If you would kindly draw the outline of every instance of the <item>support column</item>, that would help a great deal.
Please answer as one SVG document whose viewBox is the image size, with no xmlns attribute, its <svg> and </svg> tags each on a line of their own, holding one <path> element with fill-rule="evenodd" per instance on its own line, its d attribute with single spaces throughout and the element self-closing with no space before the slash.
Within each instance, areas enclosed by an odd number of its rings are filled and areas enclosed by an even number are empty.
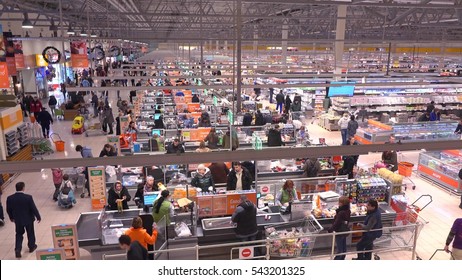
<svg viewBox="0 0 462 280">
<path fill-rule="evenodd" d="M 281 57 L 282 73 L 285 74 L 286 74 L 287 70 L 287 52 L 288 40 L 287 42 L 288 36 L 288 26 L 287 21 L 284 21 L 283 25 L 282 26 L 282 38 L 281 49 L 282 47 Z"/>
<path fill-rule="evenodd" d="M 60 22 L 59 24 L 61 33 L 62 53 L 61 59 L 63 63 L 63 70 L 65 72 L 61 75 L 63 84 L 65 84 L 67 79 L 66 59 L 65 52 L 64 30 L 63 21 L 62 0 L 59 0 L 59 10 Z M 64 96 L 64 99 L 66 99 L 66 96 Z M 71 23 L 72 22 L 69 22 L 69 26 Z"/>
<path fill-rule="evenodd" d="M 258 57 L 258 33 L 256 27 L 254 27 L 254 31 L 253 38 L 254 39 L 253 44 L 253 48 L 254 56 Z"/>
<path fill-rule="evenodd" d="M 227 55 L 228 51 L 228 42 L 226 39 L 224 42 L 224 54 Z"/>
<path fill-rule="evenodd" d="M 441 56 L 440 56 L 438 64 L 438 71 L 441 71 L 444 67 L 444 62 L 446 54 L 446 43 L 444 40 L 441 44 L 440 51 Z"/>
<path fill-rule="evenodd" d="M 242 75 L 241 55 L 242 51 L 241 49 L 242 45 L 242 10 L 242 4 L 241 0 L 237 0 L 237 16 L 236 18 L 237 22 L 237 26 L 236 30 L 237 34 L 236 46 L 237 50 L 236 49 L 237 63 L 237 67 L 236 72 L 237 70 L 236 87 L 237 91 L 236 92 L 237 96 L 236 109 L 236 113 L 237 113 L 241 112 L 242 94 L 241 96 L 242 82 L 241 83 Z"/>
<path fill-rule="evenodd" d="M 216 52 L 219 52 L 219 40 L 216 40 Z"/>
<path fill-rule="evenodd" d="M 340 75 L 342 73 L 343 61 L 344 44 L 346 24 L 347 5 L 339 5 L 338 8 L 337 15 L 336 34 L 335 43 L 335 47 L 334 51 L 335 59 L 334 63 L 335 67 L 334 74 Z"/>
</svg>

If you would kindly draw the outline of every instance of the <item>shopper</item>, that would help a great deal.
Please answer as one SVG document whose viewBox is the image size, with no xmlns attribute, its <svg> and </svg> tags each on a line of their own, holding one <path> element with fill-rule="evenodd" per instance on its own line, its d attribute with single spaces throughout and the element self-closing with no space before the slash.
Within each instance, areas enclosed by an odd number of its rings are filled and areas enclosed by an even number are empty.
<svg viewBox="0 0 462 280">
<path fill-rule="evenodd" d="M 106 133 L 109 128 L 109 133 L 110 135 L 114 133 L 113 130 L 114 117 L 112 112 L 112 108 L 111 108 L 107 105 L 105 105 L 102 114 L 103 123 L 102 124 L 102 128 L 105 133 Z"/>
<path fill-rule="evenodd" d="M 43 107 L 41 102 L 38 98 L 37 96 L 34 96 L 32 100 L 31 98 L 30 105 L 30 112 L 35 116 L 33 117 L 37 118 L 37 115 L 41 112 Z"/>
<path fill-rule="evenodd" d="M 354 137 L 359 126 L 357 121 L 355 120 L 355 116 L 353 115 L 350 116 L 350 121 L 348 122 L 347 131 L 348 138 Z"/>
<path fill-rule="evenodd" d="M 440 121 L 441 113 L 439 109 L 435 108 L 430 114 L 430 121 Z"/>
<path fill-rule="evenodd" d="M 120 110 L 118 110 L 118 115 L 115 120 L 116 120 L 116 134 L 117 136 L 121 134 L 121 124 L 120 119 L 123 115 L 123 112 Z"/>
<path fill-rule="evenodd" d="M 394 172 L 398 170 L 398 163 L 397 152 L 393 150 L 389 151 L 384 151 L 382 154 L 382 160 L 384 164 L 386 164 L 391 171 Z"/>
<path fill-rule="evenodd" d="M 243 117 L 242 127 L 243 126 L 251 126 L 252 124 L 252 119 L 253 119 L 252 115 L 248 112 L 246 112 Z"/>
<path fill-rule="evenodd" d="M 126 254 L 127 260 L 148 260 L 148 253 L 147 249 L 142 246 L 138 241 L 134 241 L 132 242 L 130 237 L 129 236 L 124 234 L 119 237 L 119 245 L 121 249 L 126 250 Z"/>
<path fill-rule="evenodd" d="M 295 201 L 298 201 L 296 190 L 294 186 L 294 182 L 291 180 L 287 180 L 279 191 L 276 196 L 276 205 L 279 206 L 288 206 L 290 202 L 291 203 Z"/>
<path fill-rule="evenodd" d="M 199 98 L 197 94 L 194 94 L 192 97 L 192 103 L 200 103 L 200 102 Z"/>
<path fill-rule="evenodd" d="M 299 130 L 298 130 L 296 134 L 296 138 L 297 144 L 304 145 L 309 145 L 309 135 L 306 130 L 305 126 L 302 125 Z"/>
<path fill-rule="evenodd" d="M 251 189 L 252 181 L 252 177 L 249 171 L 244 167 L 243 167 L 241 162 L 234 162 L 233 165 L 233 169 L 229 172 L 227 182 L 227 190 L 249 190 Z"/>
<path fill-rule="evenodd" d="M 319 160 L 316 158 L 313 157 L 308 159 L 305 162 L 304 169 L 303 167 L 304 172 L 303 175 L 308 178 L 317 177 L 321 169 L 321 166 Z"/>
<path fill-rule="evenodd" d="M 144 195 L 147 193 L 152 192 L 159 191 L 159 189 L 157 185 L 155 185 L 155 182 L 154 177 L 150 175 L 146 177 L 146 183 L 139 186 L 138 185 L 137 191 L 136 191 L 134 200 L 137 206 L 141 208 L 144 206 Z"/>
<path fill-rule="evenodd" d="M 202 113 L 199 119 L 198 126 L 199 127 L 211 127 L 211 124 L 210 117 L 208 113 L 209 112 L 202 112 Z"/>
<path fill-rule="evenodd" d="M 154 222 L 158 223 L 164 216 L 166 220 L 166 225 L 169 226 L 171 218 L 174 216 L 174 209 L 172 204 L 169 200 L 170 194 L 168 190 L 163 190 L 161 193 L 161 197 L 157 200 L 154 203 L 152 215 L 153 215 Z"/>
<path fill-rule="evenodd" d="M 459 179 L 461 179 L 462 181 L 462 169 L 461 169 L 458 174 Z M 462 197 L 461 195 L 461 199 L 459 207 L 460 208 L 462 209 Z"/>
<path fill-rule="evenodd" d="M 109 144 L 105 144 L 99 155 L 99 157 L 112 157 L 117 156 L 117 152 L 116 148 L 112 145 Z"/>
<path fill-rule="evenodd" d="M 447 252 L 449 252 L 449 246 L 453 241 L 452 256 L 453 256 L 455 260 L 462 260 L 462 218 L 457 218 L 454 222 L 447 238 L 446 243 L 444 249 Z"/>
<path fill-rule="evenodd" d="M 5 224 L 4 212 L 2 202 L 2 198 L 1 200 L 3 192 L 1 186 L 0 188 L 0 227 L 3 227 Z M 0 178 L 0 181 L 3 185 L 3 180 L 4 179 Z"/>
<path fill-rule="evenodd" d="M 273 103 L 274 88 L 269 88 L 269 102 L 272 103 Z"/>
<path fill-rule="evenodd" d="M 346 144 L 347 146 L 352 145 L 359 145 L 359 142 L 355 140 L 354 136 L 352 137 L 350 137 Z M 357 163 L 359 159 L 359 155 L 352 155 L 352 156 L 354 160 L 354 166 L 357 166 Z"/>
<path fill-rule="evenodd" d="M 216 184 L 226 184 L 227 182 L 227 178 L 230 171 L 224 162 L 213 162 L 209 167 L 210 172 L 212 176 L 213 182 Z"/>
<path fill-rule="evenodd" d="M 255 126 L 262 126 L 266 124 L 264 117 L 260 110 L 256 110 L 258 111 L 255 114 Z"/>
<path fill-rule="evenodd" d="M 41 125 L 42 131 L 44 138 L 49 138 L 50 130 L 50 125 L 53 124 L 53 118 L 47 110 L 46 112 L 46 108 L 42 108 L 42 111 L 39 113 L 35 115 L 37 122 Z"/>
<path fill-rule="evenodd" d="M 329 233 L 335 232 L 337 233 L 350 231 L 349 225 L 351 213 L 350 206 L 350 202 L 348 197 L 340 196 L 338 203 L 338 209 L 336 209 L 336 214 L 332 226 L 328 230 Z M 347 234 L 338 234 L 335 236 L 336 250 L 336 254 L 334 260 L 345 260 L 346 255 L 345 254 L 347 250 L 347 244 L 346 242 Z M 343 255 L 338 255 L 342 253 Z"/>
<path fill-rule="evenodd" d="M 218 148 L 219 142 L 219 138 L 216 132 L 216 130 L 215 128 L 211 128 L 209 133 L 204 140 L 207 144 L 208 148 L 213 149 L 214 149 Z"/>
<path fill-rule="evenodd" d="M 204 141 L 200 141 L 199 147 L 194 151 L 200 153 L 206 152 L 210 152 L 211 151 L 206 145 Z"/>
<path fill-rule="evenodd" d="M 91 92 L 91 103 L 93 107 L 94 111 L 94 115 L 95 119 L 97 117 L 99 112 L 98 108 L 99 102 L 97 95 L 93 92 Z"/>
<path fill-rule="evenodd" d="M 280 91 L 276 96 L 276 104 L 277 102 L 276 110 L 279 110 L 280 115 L 281 114 L 283 110 L 283 106 L 285 101 L 283 92 L 281 89 Z"/>
<path fill-rule="evenodd" d="M 375 199 L 370 199 L 367 204 L 367 212 L 364 224 L 360 223 L 358 224 L 361 228 L 367 232 L 363 232 L 362 236 L 359 242 L 357 243 L 356 248 L 357 251 L 370 251 L 366 252 L 358 253 L 358 257 L 352 260 L 371 260 L 372 256 L 373 244 L 374 240 L 382 236 L 382 223 L 380 210 L 378 208 L 378 203 Z"/>
<path fill-rule="evenodd" d="M 454 132 L 454 133 L 458 134 L 462 134 L 462 119 L 460 119 L 456 129 Z"/>
<path fill-rule="evenodd" d="M 172 143 L 171 142 L 167 148 L 167 154 L 176 154 L 185 153 L 185 151 L 184 146 L 180 143 L 179 139 L 175 138 Z"/>
<path fill-rule="evenodd" d="M 75 149 L 75 150 L 81 154 L 82 158 L 91 158 L 93 157 L 91 148 L 82 146 L 81 145 L 77 145 Z"/>
<path fill-rule="evenodd" d="M 421 114 L 417 121 L 420 122 L 426 122 L 430 121 L 430 114 L 429 112 L 425 112 Z"/>
<path fill-rule="evenodd" d="M 291 111 L 294 112 L 300 112 L 301 110 L 301 103 L 299 99 L 294 99 L 294 101 L 291 106 Z"/>
<path fill-rule="evenodd" d="M 231 218 L 231 221 L 236 224 L 236 230 L 235 228 L 236 235 L 242 242 L 251 241 L 255 240 L 258 234 L 257 219 L 257 209 L 255 205 L 247 199 L 246 195 L 241 195 L 240 199 L 240 203 L 237 207 Z"/>
<path fill-rule="evenodd" d="M 154 134 L 151 140 L 152 151 L 158 151 L 165 152 L 165 148 L 163 139 L 157 134 Z"/>
<path fill-rule="evenodd" d="M 52 94 L 49 98 L 48 104 L 51 112 L 52 116 L 55 117 L 55 111 L 57 103 L 58 103 L 56 97 L 53 95 Z"/>
<path fill-rule="evenodd" d="M 340 128 L 342 139 L 342 145 L 346 145 L 346 142 L 348 138 L 348 125 L 350 120 L 349 119 L 349 115 L 348 113 L 344 113 L 343 117 L 338 121 L 338 125 Z"/>
<path fill-rule="evenodd" d="M 125 134 L 132 135 L 133 137 L 133 141 L 136 141 L 137 135 L 139 131 L 136 126 L 135 122 L 134 121 L 130 121 L 128 126 L 125 132 Z"/>
<path fill-rule="evenodd" d="M 53 184 L 54 182 L 55 190 L 53 196 L 53 200 L 56 201 L 58 200 L 58 196 L 63 180 L 63 170 L 60 168 L 52 168 L 51 171 L 52 169 Z"/>
<path fill-rule="evenodd" d="M 289 113 L 290 109 L 291 109 L 292 101 L 289 95 L 290 94 L 287 94 L 285 99 L 285 103 L 284 108 L 285 113 Z"/>
<path fill-rule="evenodd" d="M 127 230 L 126 230 L 124 234 L 129 236 L 132 241 L 132 242 L 137 241 L 139 242 L 141 246 L 145 248 L 147 251 L 149 245 L 147 244 L 152 245 L 156 242 L 158 234 L 157 227 L 154 223 L 152 229 L 152 233 L 150 236 L 147 232 L 143 227 L 143 223 L 142 218 L 138 216 L 133 218 L 132 222 L 132 226 Z"/>
<path fill-rule="evenodd" d="M 231 135 L 229 131 L 228 130 L 223 138 L 223 147 L 225 150 L 229 150 L 231 146 L 232 151 L 234 151 L 238 149 L 239 145 L 239 140 L 237 137 L 237 133 L 235 133 L 233 132 L 232 138 L 231 140 Z"/>
<path fill-rule="evenodd" d="M 271 147 L 275 147 L 282 146 L 284 145 L 282 141 L 280 129 L 279 131 L 279 125 L 275 125 L 275 127 L 270 129 L 267 136 L 268 138 L 268 146 Z"/>
<path fill-rule="evenodd" d="M 16 193 L 7 197 L 6 206 L 8 215 L 11 221 L 15 223 L 15 229 L 16 233 L 15 242 L 15 254 L 16 258 L 21 258 L 22 245 L 23 241 L 23 236 L 25 232 L 27 233 L 29 253 L 33 253 L 37 248 L 34 227 L 34 222 L 36 219 L 39 224 L 42 219 L 31 195 L 25 194 L 25 182 L 18 182 L 16 185 Z"/>
<path fill-rule="evenodd" d="M 192 179 L 191 182 L 191 186 L 192 186 L 196 188 L 200 188 L 202 192 L 207 192 L 214 191 L 215 187 L 214 186 L 214 182 L 209 169 L 202 164 L 199 164 L 195 175 Z"/>
<path fill-rule="evenodd" d="M 64 174 L 62 184 L 59 190 L 58 197 L 58 206 L 68 209 L 73 207 L 77 202 L 75 198 L 74 191 L 74 186 L 70 180 L 69 181 L 69 176 L 68 174 Z"/>
<path fill-rule="evenodd" d="M 427 106 L 426 111 L 429 115 L 435 108 L 435 103 L 434 101 L 430 101 L 432 102 Z"/>
<path fill-rule="evenodd" d="M 114 185 L 108 192 L 108 206 L 109 210 L 118 210 L 118 204 L 121 204 L 123 209 L 129 209 L 128 203 L 131 199 L 131 197 L 126 187 L 124 187 L 120 181 L 117 181 Z"/>
<path fill-rule="evenodd" d="M 343 166 L 338 171 L 338 175 L 348 175 L 348 179 L 353 179 L 354 177 L 353 171 L 355 164 L 355 157 L 353 156 L 345 156 L 343 159 Z"/>
</svg>

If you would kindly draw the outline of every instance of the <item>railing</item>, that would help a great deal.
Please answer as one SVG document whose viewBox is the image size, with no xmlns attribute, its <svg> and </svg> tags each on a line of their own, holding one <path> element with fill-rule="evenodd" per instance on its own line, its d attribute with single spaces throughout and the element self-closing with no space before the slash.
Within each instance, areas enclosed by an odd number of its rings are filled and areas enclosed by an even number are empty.
<svg viewBox="0 0 462 280">
<path fill-rule="evenodd" d="M 347 255 L 361 253 L 371 253 L 375 254 L 380 253 L 385 253 L 404 250 L 412 252 L 411 260 L 417 259 L 416 249 L 417 241 L 420 230 L 419 229 L 426 223 L 425 221 L 412 224 L 398 226 L 384 227 L 381 229 L 368 231 L 362 230 L 354 230 L 346 232 L 337 233 L 335 232 L 331 233 L 309 234 L 298 236 L 295 238 L 309 238 L 330 237 L 331 241 L 330 254 L 322 254 L 316 255 L 316 258 L 327 258 L 334 259 L 335 256 Z M 397 247 L 381 248 L 376 248 L 371 250 L 357 251 L 347 251 L 346 253 L 336 254 L 335 251 L 335 237 L 340 234 L 345 235 L 368 232 L 378 231 L 380 230 L 384 231 L 385 237 L 393 241 L 393 233 L 401 233 L 406 231 L 412 235 L 408 242 L 400 246 L 397 242 Z M 223 246 L 232 247 L 230 251 L 231 259 L 233 259 L 233 252 L 240 247 L 246 246 L 265 247 L 267 254 L 253 257 L 256 259 L 271 259 L 270 251 L 272 242 L 285 240 L 290 238 L 268 238 L 264 240 L 260 240 L 241 242 L 235 242 L 222 244 L 201 246 L 197 245 L 190 247 L 150 251 L 149 254 L 154 254 L 154 260 L 158 254 L 173 252 L 182 252 L 194 250 L 195 254 L 195 260 L 199 260 L 199 256 L 200 250 L 219 248 L 223 248 Z M 119 259 L 125 257 L 125 254 L 103 254 L 103 260 Z M 291 257 L 294 259 L 302 259 L 311 258 L 311 256 L 304 257 Z M 377 238 L 376 243 L 377 243 L 381 240 Z M 390 234 L 389 237 L 385 235 Z"/>
</svg>

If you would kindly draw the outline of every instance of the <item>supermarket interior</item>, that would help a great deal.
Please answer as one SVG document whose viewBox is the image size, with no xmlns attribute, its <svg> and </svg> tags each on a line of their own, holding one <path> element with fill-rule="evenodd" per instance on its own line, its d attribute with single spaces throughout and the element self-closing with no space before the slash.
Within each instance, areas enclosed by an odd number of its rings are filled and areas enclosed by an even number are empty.
<svg viewBox="0 0 462 280">
<path fill-rule="evenodd" d="M 3 13 L 0 17 L 0 128 L 0 260 L 111 260 L 130 259 L 137 246 L 148 251 L 148 260 L 306 259 L 441 260 L 462 259 L 462 62 L 461 1 L 297 1 L 237 0 L 141 1 L 63 0 L 56 1 L 0 0 Z"/>
</svg>

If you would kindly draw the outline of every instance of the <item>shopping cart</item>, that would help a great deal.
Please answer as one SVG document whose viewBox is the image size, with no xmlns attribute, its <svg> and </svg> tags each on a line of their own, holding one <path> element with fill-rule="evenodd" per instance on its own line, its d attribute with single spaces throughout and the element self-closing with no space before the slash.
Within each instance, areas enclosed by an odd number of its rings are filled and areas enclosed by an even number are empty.
<svg viewBox="0 0 462 280">
<path fill-rule="evenodd" d="M 102 135 L 106 135 L 107 133 L 102 130 L 102 116 L 100 113 L 98 120 L 91 119 L 86 123 L 89 123 L 87 127 L 86 128 L 85 135 L 86 137 L 91 136 Z"/>
<path fill-rule="evenodd" d="M 279 226 L 274 225 L 265 227 L 265 231 L 267 239 L 270 243 L 270 249 L 269 256 L 275 258 L 309 258 L 312 254 L 316 239 L 316 234 L 323 230 L 323 228 L 312 214 L 301 221 L 292 222 Z"/>
<path fill-rule="evenodd" d="M 402 212 L 398 212 L 391 228 L 383 231 L 382 237 L 378 239 L 373 243 L 376 248 L 387 248 L 391 249 L 400 248 L 404 250 L 411 250 L 416 238 L 417 240 L 422 228 L 429 223 L 418 214 L 429 205 L 433 201 L 431 195 L 425 194 L 427 195 L 422 195 L 411 204 L 406 206 Z M 374 259 L 379 260 L 380 258 L 379 254 L 374 254 Z M 421 206 L 418 205 L 418 201 L 423 202 Z M 417 227 L 405 227 L 410 225 L 414 225 Z M 428 198 L 426 203 L 423 199 Z M 416 258 L 420 259 L 418 255 Z"/>
<path fill-rule="evenodd" d="M 434 259 L 434 257 L 438 254 L 436 253 L 445 252 L 446 254 L 450 254 L 450 255 L 449 259 L 451 260 L 455 260 L 453 253 L 449 250 L 447 253 L 444 249 L 437 249 L 431 256 L 429 259 L 430 260 Z M 441 259 L 447 260 L 447 255 L 446 258 L 438 258 L 438 260 L 443 260 Z"/>
<path fill-rule="evenodd" d="M 36 159 L 44 159 L 41 156 L 50 154 L 54 152 L 50 142 L 47 138 L 43 138 L 41 126 L 36 122 L 32 123 L 27 123 L 27 128 L 30 132 L 31 137 L 29 143 L 31 144 L 32 148 L 32 156 Z"/>
<path fill-rule="evenodd" d="M 415 165 L 409 162 L 399 162 L 398 167 L 398 173 L 403 176 L 411 182 L 411 186 L 414 191 L 416 187 L 414 182 L 413 182 L 411 178 L 412 174 L 412 170 L 414 166 Z M 406 191 L 407 189 L 407 184 L 403 184 L 405 189 Z"/>
<path fill-rule="evenodd" d="M 62 168 L 63 172 L 63 174 L 67 174 L 69 175 L 69 179 L 71 182 L 75 187 L 74 195 L 78 194 L 76 193 L 81 191 L 80 196 L 82 198 L 84 198 L 85 194 L 85 186 L 86 180 L 85 176 L 82 172 L 84 171 L 84 168 L 80 167 L 77 167 L 73 168 Z"/>
</svg>

